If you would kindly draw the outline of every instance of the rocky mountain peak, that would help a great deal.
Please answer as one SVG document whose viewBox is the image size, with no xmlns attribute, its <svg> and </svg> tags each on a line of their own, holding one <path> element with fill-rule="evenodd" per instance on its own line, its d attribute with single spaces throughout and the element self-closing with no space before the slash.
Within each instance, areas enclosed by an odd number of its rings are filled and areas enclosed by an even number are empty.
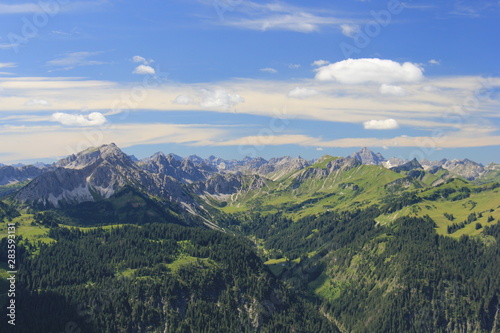
<svg viewBox="0 0 500 333">
<path fill-rule="evenodd" d="M 366 147 L 362 147 L 359 151 L 352 154 L 349 157 L 355 158 L 363 164 L 368 165 L 379 165 L 386 161 L 386 159 L 379 153 L 375 153 Z"/>
</svg>

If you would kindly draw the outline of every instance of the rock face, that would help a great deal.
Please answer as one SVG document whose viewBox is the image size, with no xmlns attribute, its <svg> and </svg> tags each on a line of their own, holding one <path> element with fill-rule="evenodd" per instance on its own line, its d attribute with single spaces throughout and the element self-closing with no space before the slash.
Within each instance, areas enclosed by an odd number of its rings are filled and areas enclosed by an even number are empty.
<svg viewBox="0 0 500 333">
<path fill-rule="evenodd" d="M 461 160 L 454 160 L 445 162 L 442 167 L 447 170 L 451 173 L 462 177 L 468 180 L 473 180 L 481 176 L 485 171 L 484 167 L 480 164 L 475 162 L 468 159 Z"/>
<path fill-rule="evenodd" d="M 349 156 L 349 157 L 354 158 L 361 162 L 362 164 L 367 165 L 379 165 L 386 161 L 386 159 L 379 153 L 376 154 L 370 150 L 366 147 L 363 147 L 361 150 Z"/>
<path fill-rule="evenodd" d="M 39 168 L 31 165 L 27 166 L 18 167 L 10 166 L 0 166 L 0 185 L 4 185 L 13 184 L 26 181 L 31 180 L 40 175 L 44 172 L 44 169 Z"/>
<path fill-rule="evenodd" d="M 420 169 L 423 170 L 423 168 L 421 164 L 414 158 L 414 159 L 404 164 L 400 165 L 396 167 L 391 168 L 391 170 L 392 170 L 399 173 L 399 172 L 406 171 L 411 171 Z"/>
<path fill-rule="evenodd" d="M 59 161 L 55 170 L 46 172 L 35 179 L 17 193 L 15 197 L 19 202 L 39 205 L 59 207 L 63 204 L 71 204 L 110 198 L 118 190 L 126 185 L 130 185 L 156 195 L 162 194 L 162 189 L 157 186 L 152 178 L 138 166 L 114 144 L 110 144 L 94 149 L 89 149 Z"/>
<path fill-rule="evenodd" d="M 89 149 L 63 159 L 51 166 L 42 168 L 31 166 L 16 167 L 10 166 L 0 167 L 0 185 L 34 179 L 14 195 L 17 201 L 28 204 L 55 207 L 89 201 L 107 200 L 127 185 L 145 194 L 180 204 L 192 212 L 203 210 L 203 202 L 199 198 L 208 200 L 208 197 L 223 199 L 235 194 L 243 196 L 251 191 L 262 189 L 263 194 L 270 183 L 291 179 L 290 186 L 299 187 L 303 182 L 313 179 L 324 179 L 364 164 L 371 165 L 383 165 L 398 173 L 405 172 L 407 177 L 421 180 L 427 174 L 445 170 L 451 175 L 457 175 L 471 180 L 487 173 L 496 177 L 499 167 L 495 165 L 485 168 L 481 164 L 468 160 L 443 160 L 435 162 L 424 160 L 420 163 L 415 159 L 408 162 L 397 159 L 386 160 L 383 156 L 364 148 L 348 157 L 334 157 L 326 155 L 312 163 L 300 157 L 294 158 L 288 156 L 269 159 L 247 157 L 242 160 L 226 160 L 213 156 L 206 159 L 193 155 L 185 158 L 172 154 L 157 153 L 150 157 L 139 161 L 125 154 L 114 143 L 96 148 Z"/>
<path fill-rule="evenodd" d="M 183 159 L 173 154 L 164 155 L 163 153 L 156 153 L 155 155 L 139 163 L 139 166 L 143 169 L 152 174 L 169 176 L 184 183 L 190 183 L 202 180 L 206 180 L 209 175 L 213 174 L 216 170 L 206 164 L 202 161 L 197 163 L 193 162 L 189 158 Z"/>
</svg>

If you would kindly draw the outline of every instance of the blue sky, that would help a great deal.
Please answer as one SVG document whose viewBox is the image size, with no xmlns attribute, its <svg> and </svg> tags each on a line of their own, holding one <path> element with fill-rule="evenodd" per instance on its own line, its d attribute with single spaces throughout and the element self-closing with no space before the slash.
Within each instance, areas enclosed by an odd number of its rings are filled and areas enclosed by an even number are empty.
<svg viewBox="0 0 500 333">
<path fill-rule="evenodd" d="M 440 159 L 467 157 L 483 163 L 500 162 L 500 67 L 497 60 L 500 49 L 500 1 L 335 1 L 157 0 L 133 1 L 94 0 L 86 1 L 54 0 L 32 2 L 0 1 L 0 162 L 7 164 L 40 160 L 49 162 L 88 147 L 114 142 L 125 151 L 141 158 L 159 151 L 181 155 L 218 156 L 229 159 L 241 159 L 247 155 L 267 158 L 286 155 L 316 158 L 324 154 L 346 155 L 366 145 L 387 157 Z"/>
</svg>

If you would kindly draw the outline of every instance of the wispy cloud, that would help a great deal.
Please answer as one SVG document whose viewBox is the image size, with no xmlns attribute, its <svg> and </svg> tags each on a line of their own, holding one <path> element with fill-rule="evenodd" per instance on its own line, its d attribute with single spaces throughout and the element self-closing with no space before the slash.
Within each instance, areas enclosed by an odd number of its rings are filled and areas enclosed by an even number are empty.
<svg viewBox="0 0 500 333">
<path fill-rule="evenodd" d="M 317 90 L 313 89 L 300 87 L 297 87 L 290 91 L 289 91 L 288 95 L 289 97 L 298 98 L 306 98 L 314 96 L 318 94 L 319 93 Z"/>
<path fill-rule="evenodd" d="M 210 110 L 215 109 L 224 110 L 226 111 L 231 109 L 237 105 L 244 102 L 246 100 L 238 94 L 231 93 L 224 89 L 218 88 L 220 89 L 202 89 L 198 91 L 195 95 L 183 94 L 177 96 L 173 101 L 174 104 L 181 105 L 196 105 Z"/>
<path fill-rule="evenodd" d="M 101 51 L 93 52 L 84 51 L 82 52 L 77 52 L 67 53 L 55 59 L 49 61 L 45 64 L 52 67 L 55 67 L 59 70 L 68 70 L 72 69 L 76 67 L 87 66 L 99 65 L 108 64 L 106 62 L 88 59 L 98 55 L 105 53 Z"/>
<path fill-rule="evenodd" d="M 7 49 L 16 48 L 20 45 L 16 44 L 0 44 L 0 49 Z"/>
<path fill-rule="evenodd" d="M 360 26 L 356 24 L 341 24 L 340 27 L 343 35 L 347 36 L 348 37 L 354 37 L 360 30 Z"/>
<path fill-rule="evenodd" d="M 276 69 L 272 68 L 262 68 L 258 70 L 262 71 L 260 72 L 265 72 L 269 73 L 274 74 L 278 72 Z"/>
<path fill-rule="evenodd" d="M 12 68 L 17 67 L 17 64 L 15 63 L 10 62 L 8 63 L 0 63 L 0 68 Z"/>
<path fill-rule="evenodd" d="M 379 89 L 379 92 L 384 95 L 402 96 L 406 95 L 406 92 L 404 88 L 400 86 L 386 84 L 382 84 Z"/>
<path fill-rule="evenodd" d="M 19 14 L 25 14 L 48 13 L 52 15 L 62 12 L 69 12 L 93 9 L 93 10 L 109 3 L 105 0 L 98 0 L 94 1 L 73 1 L 69 2 L 65 1 L 51 2 L 45 1 L 20 3 L 14 4 L 0 4 L 0 15 Z"/>
<path fill-rule="evenodd" d="M 47 100 L 43 99 L 37 99 L 33 98 L 35 99 L 31 99 L 24 104 L 24 105 L 29 106 L 49 106 L 51 105 Z"/>
<path fill-rule="evenodd" d="M 318 31 L 325 26 L 333 26 L 351 22 L 350 20 L 338 18 L 331 13 L 316 9 L 296 6 L 281 2 L 277 2 L 259 3 L 251 1 L 240 1 L 230 6 L 230 10 L 231 15 L 226 15 L 220 20 L 219 24 L 245 29 L 265 31 L 270 30 L 281 30 L 308 33 Z M 202 3 L 213 6 L 213 1 L 201 0 Z"/>
<path fill-rule="evenodd" d="M 20 14 L 39 13 L 44 12 L 43 8 L 39 4 L 33 3 L 22 3 L 20 4 L 0 4 L 0 14 Z"/>
<path fill-rule="evenodd" d="M 326 60 L 317 60 L 312 63 L 311 62 L 311 66 L 318 67 L 324 66 L 329 64 L 330 62 Z"/>
</svg>

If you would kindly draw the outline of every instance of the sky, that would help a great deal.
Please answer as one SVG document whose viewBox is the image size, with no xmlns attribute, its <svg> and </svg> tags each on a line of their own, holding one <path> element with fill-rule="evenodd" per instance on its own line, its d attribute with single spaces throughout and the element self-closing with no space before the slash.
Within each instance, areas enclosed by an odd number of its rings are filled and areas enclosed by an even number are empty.
<svg viewBox="0 0 500 333">
<path fill-rule="evenodd" d="M 191 0 L 91 0 L 87 1 L 49 0 L 34 2 L 0 0 L 0 162 L 5 164 L 51 162 L 90 147 L 114 142 L 127 153 L 142 159 L 158 151 L 182 155 L 217 156 L 227 159 L 242 159 L 246 156 L 268 158 L 288 155 L 314 159 L 323 155 L 346 156 L 364 146 L 387 157 L 427 159 L 431 160 L 468 158 L 484 164 L 500 161 L 500 1 L 467 0 L 420 1 L 332 0 L 302 1 Z"/>
</svg>

